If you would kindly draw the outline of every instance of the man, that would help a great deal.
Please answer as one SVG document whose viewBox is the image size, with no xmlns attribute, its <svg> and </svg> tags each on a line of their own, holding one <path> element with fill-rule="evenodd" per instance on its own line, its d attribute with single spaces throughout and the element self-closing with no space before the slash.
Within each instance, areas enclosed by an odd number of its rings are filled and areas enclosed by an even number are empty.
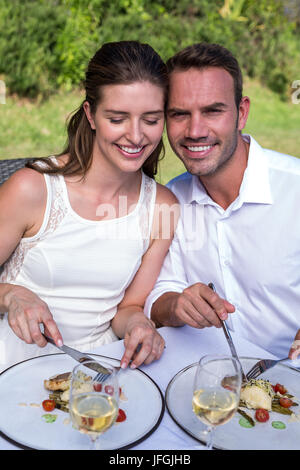
<svg viewBox="0 0 300 470">
<path fill-rule="evenodd" d="M 198 328 L 213 326 L 220 327 L 221 321 L 227 319 L 229 328 L 277 356 L 295 359 L 300 351 L 300 218 L 297 213 L 300 196 L 300 159 L 261 148 L 253 138 L 241 133 L 246 124 L 250 105 L 249 97 L 242 96 L 242 76 L 238 63 L 229 51 L 219 45 L 209 44 L 196 44 L 181 51 L 168 61 L 170 85 L 167 113 L 167 132 L 172 149 L 184 164 L 188 172 L 172 180 L 168 185 L 180 201 L 182 214 L 176 234 L 155 287 L 147 300 L 145 310 L 151 313 L 152 318 L 158 325 L 179 326 L 185 324 Z M 216 294 L 207 286 L 212 281 L 216 289 Z"/>
</svg>

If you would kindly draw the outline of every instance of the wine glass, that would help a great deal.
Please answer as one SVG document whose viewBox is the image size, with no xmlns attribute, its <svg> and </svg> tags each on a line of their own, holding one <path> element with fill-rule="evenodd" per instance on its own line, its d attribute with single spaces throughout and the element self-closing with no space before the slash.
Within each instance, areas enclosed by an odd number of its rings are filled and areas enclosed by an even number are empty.
<svg viewBox="0 0 300 470">
<path fill-rule="evenodd" d="M 72 372 L 70 391 L 69 411 L 74 426 L 81 432 L 85 433 L 90 437 L 91 449 L 99 449 L 101 445 L 98 440 L 99 436 L 109 429 L 114 423 L 118 415 L 119 389 L 116 371 L 112 365 L 103 361 L 98 361 L 86 360 L 74 368 Z M 109 372 L 104 381 L 100 381 L 99 364 Z"/>
<path fill-rule="evenodd" d="M 238 361 L 234 357 L 220 356 L 203 356 L 198 363 L 194 380 L 193 395 L 192 403 L 193 411 L 197 417 L 208 426 L 208 433 L 206 445 L 207 450 L 213 449 L 213 435 L 216 426 L 223 424 L 229 421 L 236 411 L 239 405 L 241 385 L 242 383 L 242 372 Z"/>
</svg>

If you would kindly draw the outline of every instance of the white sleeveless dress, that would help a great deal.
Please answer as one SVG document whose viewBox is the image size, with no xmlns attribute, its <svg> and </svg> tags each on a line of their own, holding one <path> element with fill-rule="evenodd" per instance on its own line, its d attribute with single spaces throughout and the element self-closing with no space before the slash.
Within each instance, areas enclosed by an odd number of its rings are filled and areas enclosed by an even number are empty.
<svg viewBox="0 0 300 470">
<path fill-rule="evenodd" d="M 83 351 L 88 351 L 96 347 L 118 339 L 110 326 L 119 304 L 140 266 L 142 258 L 149 245 L 156 195 L 156 182 L 143 173 L 139 199 L 135 207 L 128 214 L 117 218 L 99 221 L 93 221 L 82 218 L 71 208 L 64 176 L 44 174 L 47 190 L 47 203 L 42 226 L 35 236 L 22 239 L 14 252 L 5 264 L 0 278 L 0 282 L 23 286 L 34 292 L 47 304 L 62 335 L 65 344 Z M 44 354 L 57 353 L 57 349 L 49 344 L 44 348 L 27 344 L 16 336 L 10 328 L 5 314 L 0 323 L 0 371 L 19 361 Z M 121 204 L 127 202 L 120 197 Z"/>
</svg>

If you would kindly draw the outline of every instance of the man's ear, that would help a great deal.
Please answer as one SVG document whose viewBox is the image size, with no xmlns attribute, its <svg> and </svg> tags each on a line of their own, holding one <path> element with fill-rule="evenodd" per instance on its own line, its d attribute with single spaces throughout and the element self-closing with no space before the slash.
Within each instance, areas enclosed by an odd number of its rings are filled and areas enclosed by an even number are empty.
<svg viewBox="0 0 300 470">
<path fill-rule="evenodd" d="M 93 116 L 91 112 L 90 105 L 86 100 L 83 104 L 83 108 L 87 118 L 91 126 L 91 129 L 94 130 L 95 130 L 95 125 Z"/>
<path fill-rule="evenodd" d="M 246 96 L 243 96 L 241 100 L 239 106 L 239 113 L 238 126 L 238 130 L 240 130 L 241 131 L 246 125 L 249 113 L 250 107 L 250 98 Z"/>
</svg>

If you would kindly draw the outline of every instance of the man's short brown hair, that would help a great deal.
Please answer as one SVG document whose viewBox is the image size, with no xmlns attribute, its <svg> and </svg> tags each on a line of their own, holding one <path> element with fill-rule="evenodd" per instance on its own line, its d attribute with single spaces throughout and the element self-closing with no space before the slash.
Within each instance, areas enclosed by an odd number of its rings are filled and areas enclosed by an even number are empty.
<svg viewBox="0 0 300 470">
<path fill-rule="evenodd" d="M 225 69 L 232 76 L 234 83 L 234 90 L 236 106 L 238 108 L 242 98 L 243 82 L 241 70 L 237 60 L 229 50 L 219 44 L 203 43 L 199 43 L 187 47 L 170 58 L 167 62 L 168 73 L 170 74 L 174 71 L 180 70 L 182 71 L 187 70 L 190 68 L 202 69 L 208 67 L 219 67 Z"/>
</svg>

